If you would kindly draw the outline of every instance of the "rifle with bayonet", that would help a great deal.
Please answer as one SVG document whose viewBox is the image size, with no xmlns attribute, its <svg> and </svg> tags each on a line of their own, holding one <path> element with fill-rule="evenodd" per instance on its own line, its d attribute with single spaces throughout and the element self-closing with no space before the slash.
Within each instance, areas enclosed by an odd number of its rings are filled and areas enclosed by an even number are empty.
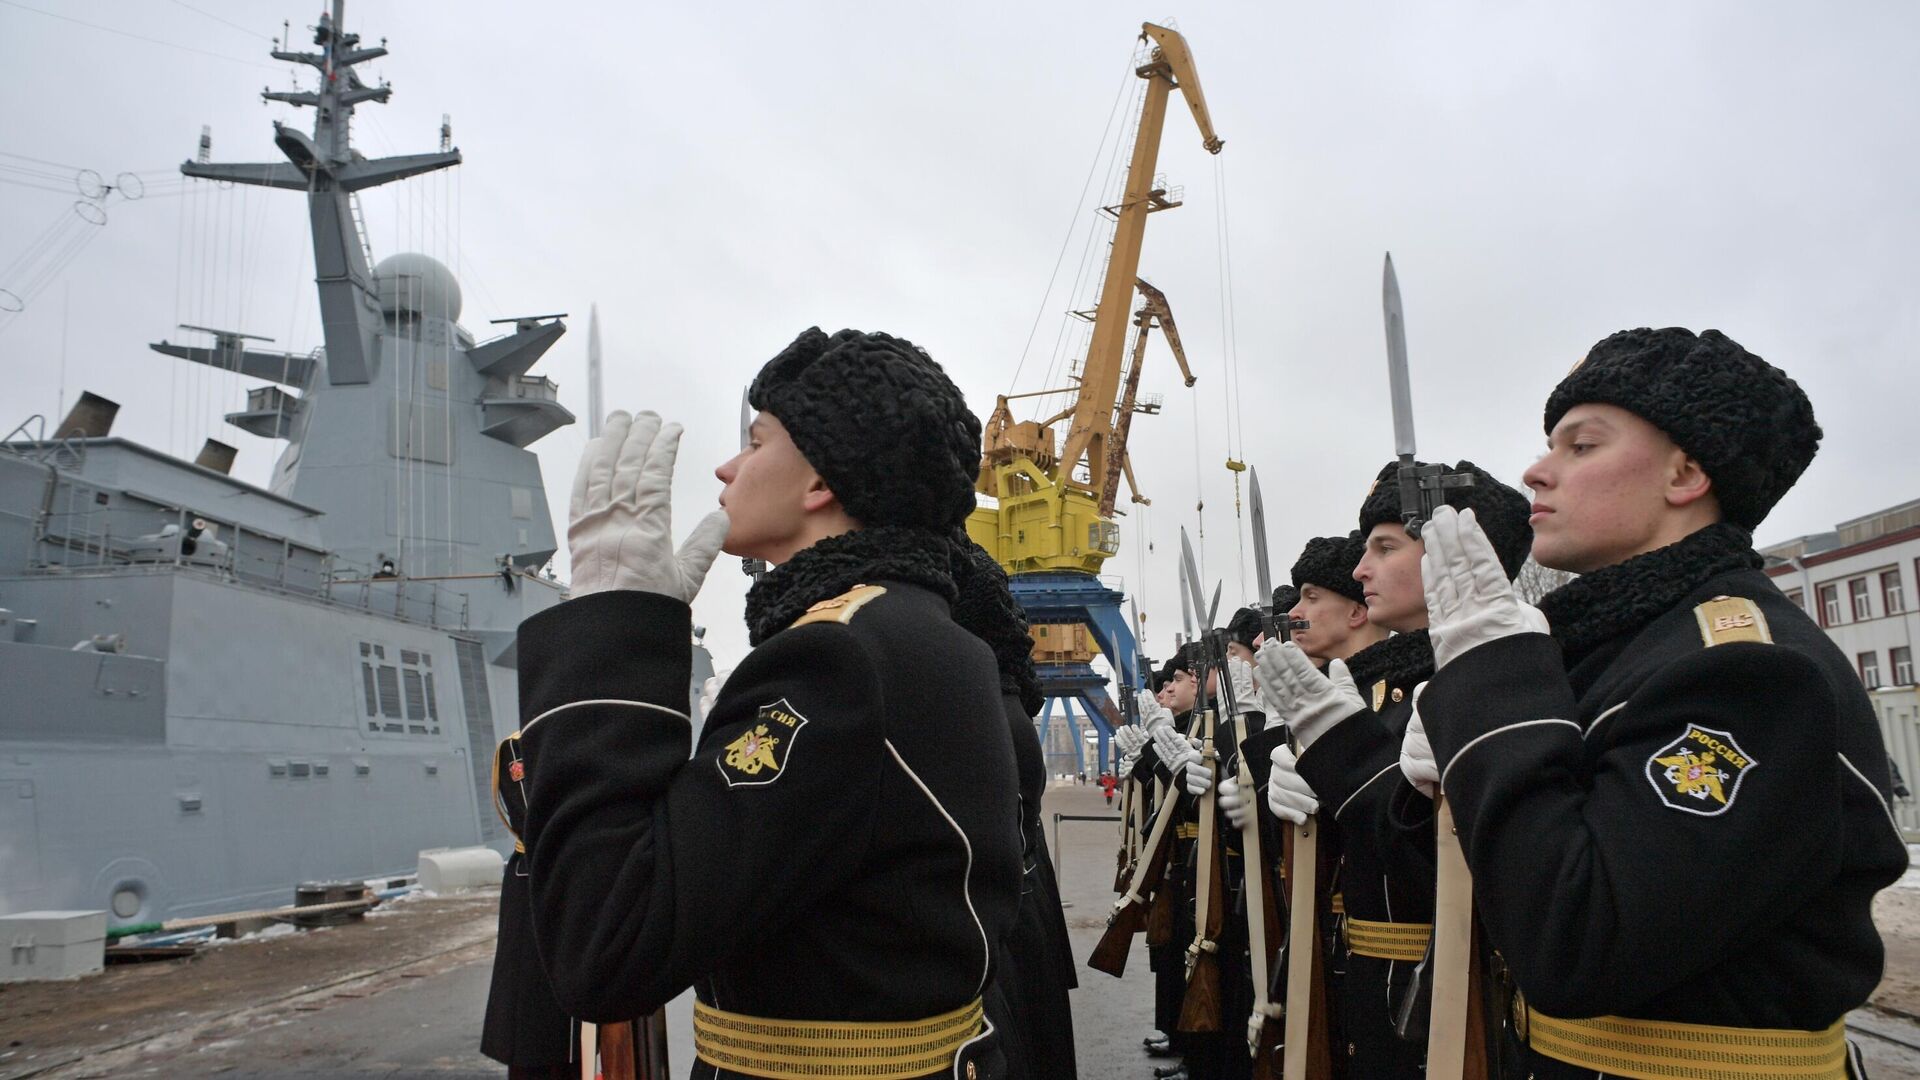
<svg viewBox="0 0 1920 1080">
<path fill-rule="evenodd" d="M 1175 923 L 1175 905 L 1178 901 L 1177 889 L 1162 887 L 1154 895 L 1145 933 L 1148 946 L 1163 946 L 1173 942 Z M 1181 600 L 1179 607 L 1183 630 L 1178 639 L 1184 645 L 1197 641 L 1193 619 L 1199 597 L 1190 590 L 1187 576 L 1183 573 L 1177 575 Z M 1156 776 L 1154 780 L 1154 806 L 1156 810 L 1173 802 L 1179 802 L 1183 810 L 1190 804 L 1181 789 Z M 1186 734 L 1191 738 L 1201 718 L 1197 708 Z"/>
<path fill-rule="evenodd" d="M 1197 800 L 1195 936 L 1187 951 L 1187 985 L 1178 1026 L 1182 1032 L 1221 1031 L 1221 980 L 1218 951 L 1225 923 L 1225 846 L 1220 833 L 1217 799 L 1203 796 Z M 1217 628 L 1220 589 L 1216 587 L 1211 609 L 1202 616 L 1196 604 L 1195 613 L 1202 623 L 1195 665 L 1196 705 L 1202 732 L 1201 762 L 1210 773 L 1216 769 L 1219 706 L 1224 704 L 1231 716 L 1234 710 L 1233 690 L 1226 664 L 1226 631 Z M 1189 582 L 1189 597 L 1200 596 L 1198 573 L 1190 542 L 1182 528 L 1182 569 Z M 1219 691 L 1210 697 L 1207 688 L 1210 674 L 1215 676 Z"/>
<path fill-rule="evenodd" d="M 1149 923 L 1149 906 L 1156 910 L 1162 896 L 1168 891 L 1162 887 L 1175 833 L 1174 823 L 1182 812 L 1186 800 L 1170 796 L 1160 800 L 1150 831 L 1141 848 L 1125 890 L 1110 912 L 1106 929 L 1088 961 L 1088 967 L 1118 977 L 1123 975 L 1133 936 L 1144 929 L 1149 931 L 1149 944 L 1156 944 Z"/>
<path fill-rule="evenodd" d="M 1246 907 L 1254 1002 L 1247 1026 L 1247 1043 L 1253 1059 L 1253 1080 L 1270 1080 L 1275 1074 L 1298 1080 L 1304 1076 L 1319 1080 L 1330 1076 L 1332 1066 L 1320 950 L 1314 934 L 1317 857 L 1313 844 L 1307 845 L 1308 869 L 1303 883 L 1298 860 L 1297 828 L 1288 822 L 1282 845 L 1282 877 L 1292 891 L 1289 901 L 1290 924 L 1301 937 L 1284 940 L 1303 942 L 1308 974 L 1289 982 L 1286 967 L 1294 952 L 1283 946 L 1277 954 L 1282 963 L 1269 973 L 1275 944 L 1282 942 L 1278 895 L 1256 807 L 1241 833 L 1246 882 Z M 1273 611 L 1263 498 L 1256 469 L 1250 471 L 1250 496 L 1257 584 L 1260 591 L 1263 631 L 1270 640 L 1288 641 L 1294 631 L 1309 628 L 1305 620 L 1288 620 L 1287 613 Z M 1279 1002 L 1288 1001 L 1305 1034 L 1298 1036 L 1302 1062 L 1289 1071 L 1276 1059 L 1283 1043 L 1283 1018 L 1290 1014 Z M 1257 788 L 1244 751 L 1239 755 L 1238 784 L 1250 799 Z M 1243 748 L 1248 734 L 1242 725 L 1235 733 Z M 1304 990 L 1297 1004 L 1292 1001 L 1293 988 Z M 1283 724 L 1283 717 L 1271 716 L 1268 723 Z"/>
<path fill-rule="evenodd" d="M 1479 1021 L 1479 997 L 1475 957 L 1471 878 L 1453 826 L 1452 811 L 1441 792 L 1435 794 L 1436 869 L 1435 916 L 1426 954 L 1416 967 L 1409 986 L 1396 1011 L 1395 1029 L 1400 1038 L 1416 1042 L 1424 1035 L 1428 1044 L 1428 1080 L 1480 1080 L 1486 1076 L 1485 1033 Z M 1383 270 L 1383 301 L 1397 470 L 1402 518 L 1409 537 L 1419 539 L 1423 524 L 1444 501 L 1447 490 L 1473 486 L 1473 476 L 1448 472 L 1442 464 L 1417 465 L 1403 305 L 1390 252 Z"/>
<path fill-rule="evenodd" d="M 1137 784 L 1130 774 L 1121 772 L 1117 758 L 1114 767 L 1121 796 L 1120 813 L 1120 834 L 1116 857 L 1116 871 L 1113 891 L 1119 893 L 1124 889 L 1137 853 L 1134 814 L 1134 803 Z M 1116 672 L 1116 680 L 1120 691 L 1118 704 L 1123 727 L 1137 727 L 1141 724 L 1136 696 L 1137 691 L 1126 679 L 1123 672 Z"/>
</svg>

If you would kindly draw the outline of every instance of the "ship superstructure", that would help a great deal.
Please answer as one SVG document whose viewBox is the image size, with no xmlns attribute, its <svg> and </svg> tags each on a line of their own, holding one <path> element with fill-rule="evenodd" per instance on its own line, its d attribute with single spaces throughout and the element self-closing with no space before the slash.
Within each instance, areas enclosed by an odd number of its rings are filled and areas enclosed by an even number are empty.
<svg viewBox="0 0 1920 1080">
<path fill-rule="evenodd" d="M 565 596 L 546 568 L 557 545 L 533 442 L 572 420 L 552 381 L 529 370 L 566 329 L 559 315 L 511 319 L 503 336 L 479 342 L 460 324 L 463 297 L 453 272 L 429 256 L 401 252 L 374 263 L 358 221 L 354 192 L 460 163 L 458 149 L 368 160 L 348 140 L 355 106 L 388 100 L 390 87 L 365 85 L 354 66 L 386 54 L 344 30 L 343 0 L 335 0 L 314 29 L 315 53 L 275 48 L 274 57 L 314 68 L 316 89 L 263 96 L 315 110 L 311 134 L 275 124 L 281 163 L 233 165 L 188 161 L 185 175 L 306 193 L 325 346 L 306 354 L 254 351 L 239 331 L 188 328 L 210 342 L 153 344 L 157 352 L 262 380 L 227 423 L 286 444 L 266 489 L 229 476 L 233 452 L 215 441 L 192 463 L 111 435 L 114 403 L 88 395 L 58 426 L 31 419 L 0 443 L 0 851 L 0 910 L 104 907 L 121 924 L 283 902 L 294 882 L 402 871 L 427 847 L 508 842 L 492 808 L 489 772 L 495 743 L 517 725 L 516 625 Z"/>
</svg>

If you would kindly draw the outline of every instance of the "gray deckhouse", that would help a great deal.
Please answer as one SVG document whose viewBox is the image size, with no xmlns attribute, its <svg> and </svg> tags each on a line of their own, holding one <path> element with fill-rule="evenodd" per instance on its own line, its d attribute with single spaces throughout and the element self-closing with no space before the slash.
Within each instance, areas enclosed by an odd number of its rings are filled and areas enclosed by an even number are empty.
<svg viewBox="0 0 1920 1080">
<path fill-rule="evenodd" d="M 371 160 L 352 150 L 348 128 L 356 104 L 386 101 L 392 90 L 361 83 L 354 66 L 387 53 L 344 31 L 342 0 L 315 27 L 316 52 L 273 52 L 316 69 L 316 90 L 263 96 L 316 110 L 311 136 L 276 123 L 274 140 L 287 161 L 257 165 L 183 164 L 185 175 L 307 193 L 325 346 L 307 355 L 253 351 L 238 331 L 213 330 L 211 345 L 154 344 L 156 352 L 263 380 L 228 424 L 287 443 L 266 490 L 228 476 L 233 452 L 214 441 L 191 463 L 110 435 L 114 404 L 88 394 L 56 429 L 34 417 L 0 442 L 0 875 L 0 910 L 107 907 L 120 924 L 285 902 L 294 882 L 404 871 L 424 847 L 507 843 L 489 792 L 493 746 L 516 726 L 515 627 L 565 594 L 544 569 L 557 545 L 533 442 L 572 420 L 551 381 L 528 370 L 565 330 L 557 315 L 517 319 L 507 334 L 479 344 L 459 323 L 462 295 L 452 272 L 426 255 L 396 254 L 373 266 L 352 199 L 355 191 L 460 163 L 457 149 Z"/>
</svg>

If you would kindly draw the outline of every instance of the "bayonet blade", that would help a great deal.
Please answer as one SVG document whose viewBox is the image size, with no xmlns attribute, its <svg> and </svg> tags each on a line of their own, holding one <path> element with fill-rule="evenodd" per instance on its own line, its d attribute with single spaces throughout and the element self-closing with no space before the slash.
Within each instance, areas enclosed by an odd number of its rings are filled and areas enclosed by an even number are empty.
<svg viewBox="0 0 1920 1080">
<path fill-rule="evenodd" d="M 1184 527 L 1181 530 L 1182 554 L 1182 568 L 1194 619 L 1200 624 L 1200 632 L 1204 633 L 1212 627 L 1200 607 L 1202 592 L 1202 588 L 1192 547 Z"/>
<path fill-rule="evenodd" d="M 1389 252 L 1386 256 L 1383 277 L 1383 308 L 1388 358 L 1388 370 L 1396 455 L 1404 462 L 1412 462 L 1416 451 L 1403 305 L 1393 262 Z"/>
<path fill-rule="evenodd" d="M 1256 606 L 1264 609 L 1272 603 L 1272 586 L 1270 573 L 1263 499 L 1256 468 L 1250 468 L 1250 498 L 1257 587 L 1259 591 L 1256 601 Z"/>
<path fill-rule="evenodd" d="M 1187 575 L 1183 571 L 1179 574 L 1180 612 L 1185 640 L 1190 641 L 1194 639 L 1193 614 L 1193 609 Z"/>
<path fill-rule="evenodd" d="M 1217 618 L 1222 595 L 1223 581 L 1217 583 L 1211 599 L 1206 621 L 1207 627 L 1210 631 L 1220 625 Z"/>
</svg>

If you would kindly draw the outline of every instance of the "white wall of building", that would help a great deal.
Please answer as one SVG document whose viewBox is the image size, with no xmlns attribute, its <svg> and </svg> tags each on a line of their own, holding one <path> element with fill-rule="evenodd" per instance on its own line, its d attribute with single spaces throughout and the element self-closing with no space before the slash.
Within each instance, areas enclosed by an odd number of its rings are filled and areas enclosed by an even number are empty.
<svg viewBox="0 0 1920 1080">
<path fill-rule="evenodd" d="M 1902 530 L 1891 535 L 1798 558 L 1768 571 L 1775 582 L 1790 598 L 1796 598 L 1849 659 L 1870 691 L 1890 756 L 1911 790 L 1920 782 L 1920 686 L 1916 686 L 1916 654 L 1920 652 L 1920 530 Z M 1895 817 L 1911 839 L 1920 840 L 1920 803 L 1910 796 L 1894 802 Z"/>
</svg>

